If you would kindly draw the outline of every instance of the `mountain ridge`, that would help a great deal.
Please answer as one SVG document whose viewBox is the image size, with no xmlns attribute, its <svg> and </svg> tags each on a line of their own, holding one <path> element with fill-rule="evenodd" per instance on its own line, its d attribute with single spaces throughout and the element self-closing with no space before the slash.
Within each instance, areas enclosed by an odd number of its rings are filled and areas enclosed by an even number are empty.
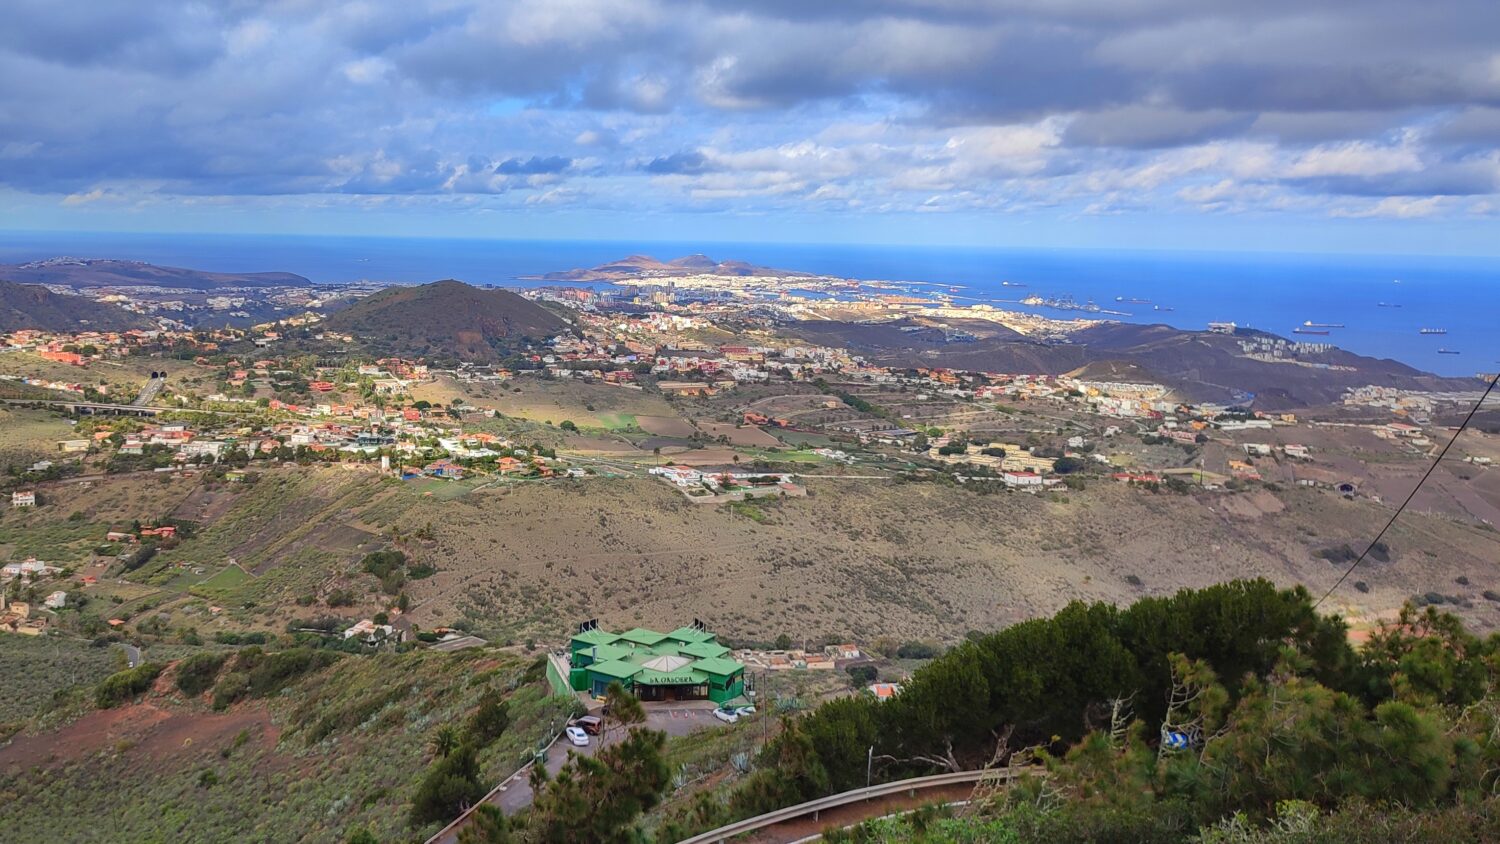
<svg viewBox="0 0 1500 844">
<path fill-rule="evenodd" d="M 155 322 L 144 316 L 127 311 L 115 305 L 96 301 L 79 296 L 57 294 L 41 285 L 16 283 L 0 279 L 0 331 L 31 329 L 50 331 L 76 331 L 86 329 L 117 331 L 135 328 L 155 328 Z"/>
<path fill-rule="evenodd" d="M 19 264 L 0 265 L 0 280 L 26 284 L 50 284 L 81 288 L 147 286 L 196 290 L 211 290 L 235 287 L 309 286 L 313 283 L 303 276 L 288 272 L 225 273 L 156 265 L 145 262 L 116 259 L 90 259 L 62 257 Z"/>
</svg>

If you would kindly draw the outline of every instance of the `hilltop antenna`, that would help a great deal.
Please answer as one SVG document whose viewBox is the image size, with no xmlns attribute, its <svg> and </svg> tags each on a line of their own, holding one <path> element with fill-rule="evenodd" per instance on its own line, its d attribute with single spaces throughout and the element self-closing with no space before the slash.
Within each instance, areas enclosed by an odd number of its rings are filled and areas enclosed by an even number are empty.
<svg viewBox="0 0 1500 844">
<path fill-rule="evenodd" d="M 1406 498 L 1391 517 L 1365 549 L 1341 576 L 1314 605 L 1314 610 L 1322 605 L 1331 595 L 1363 562 L 1367 556 L 1378 544 L 1411 502 L 1444 458 L 1451 447 L 1468 426 L 1500 381 L 1500 373 L 1497 373 L 1490 381 L 1485 391 L 1469 412 L 1457 430 L 1430 465 Z"/>
</svg>

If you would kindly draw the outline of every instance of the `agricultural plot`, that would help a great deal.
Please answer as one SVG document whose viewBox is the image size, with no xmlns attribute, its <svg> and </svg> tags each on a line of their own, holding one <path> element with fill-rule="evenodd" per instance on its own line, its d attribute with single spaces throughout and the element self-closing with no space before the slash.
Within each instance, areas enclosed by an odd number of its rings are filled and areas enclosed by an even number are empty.
<svg viewBox="0 0 1500 844">
<path fill-rule="evenodd" d="M 688 421 L 679 417 L 669 416 L 637 416 L 637 420 L 640 428 L 647 433 L 655 436 L 673 438 L 685 438 L 692 437 L 698 430 Z"/>
</svg>

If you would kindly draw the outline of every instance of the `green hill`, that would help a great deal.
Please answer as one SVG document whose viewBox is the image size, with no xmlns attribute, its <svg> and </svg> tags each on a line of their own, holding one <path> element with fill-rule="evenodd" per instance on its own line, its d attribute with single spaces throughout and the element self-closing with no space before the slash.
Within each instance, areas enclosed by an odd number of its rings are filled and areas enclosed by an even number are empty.
<svg viewBox="0 0 1500 844">
<path fill-rule="evenodd" d="M 566 320 L 547 309 L 510 291 L 477 288 L 458 281 L 446 280 L 414 287 L 392 287 L 372 295 L 329 317 L 328 328 L 349 333 L 378 352 L 410 357 L 451 358 L 470 361 L 493 361 L 525 339 L 544 339 L 568 328 Z"/>
<path fill-rule="evenodd" d="M 57 294 L 40 285 L 0 281 L 0 331 L 35 329 L 50 331 L 76 331 L 88 329 L 104 331 L 117 331 L 135 328 L 154 328 L 155 322 L 146 317 L 110 304 L 97 302 L 83 297 Z"/>
</svg>

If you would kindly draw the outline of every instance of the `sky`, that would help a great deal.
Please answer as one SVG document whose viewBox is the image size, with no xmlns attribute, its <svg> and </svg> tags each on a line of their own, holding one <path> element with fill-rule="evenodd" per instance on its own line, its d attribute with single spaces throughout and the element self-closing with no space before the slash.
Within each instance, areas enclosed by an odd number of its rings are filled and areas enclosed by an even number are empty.
<svg viewBox="0 0 1500 844">
<path fill-rule="evenodd" d="M 81 231 L 168 231 L 485 237 L 950 244 L 1500 255 L 1500 4 L 1492 0 L 790 0 L 679 2 L 675 0 L 412 0 L 179 2 L 175 0 L 6 0 L 0 12 L 0 229 Z"/>
</svg>

